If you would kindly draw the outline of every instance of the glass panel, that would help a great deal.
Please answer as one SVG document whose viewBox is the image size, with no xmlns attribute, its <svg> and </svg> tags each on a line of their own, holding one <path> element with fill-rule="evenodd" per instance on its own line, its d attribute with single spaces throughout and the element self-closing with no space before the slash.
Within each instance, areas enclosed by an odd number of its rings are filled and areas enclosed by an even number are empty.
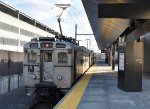
<svg viewBox="0 0 150 109">
<path fill-rule="evenodd" d="M 30 48 L 38 48 L 38 43 L 31 43 L 30 46 Z"/>
<path fill-rule="evenodd" d="M 44 52 L 44 62 L 52 62 L 52 53 L 50 52 Z"/>
<path fill-rule="evenodd" d="M 63 52 L 59 53 L 58 54 L 58 63 L 67 63 L 68 62 L 67 53 Z"/>
<path fill-rule="evenodd" d="M 56 46 L 56 48 L 65 48 L 67 46 L 65 44 L 57 43 Z"/>
<path fill-rule="evenodd" d="M 28 53 L 28 62 L 31 63 L 36 63 L 37 58 L 37 54 L 34 52 L 30 52 L 32 53 Z"/>
</svg>

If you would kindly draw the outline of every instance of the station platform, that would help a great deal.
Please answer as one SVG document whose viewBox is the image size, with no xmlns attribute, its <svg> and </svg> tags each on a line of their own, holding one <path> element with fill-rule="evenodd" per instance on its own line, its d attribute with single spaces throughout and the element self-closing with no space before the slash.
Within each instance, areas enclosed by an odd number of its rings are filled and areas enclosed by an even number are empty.
<svg viewBox="0 0 150 109">
<path fill-rule="evenodd" d="M 149 109 L 150 105 L 150 79 L 148 78 L 144 78 L 144 75 L 143 77 L 142 84 L 143 89 L 142 92 L 126 92 L 122 90 L 118 89 L 117 82 L 117 71 L 112 71 L 110 66 L 105 65 L 103 64 L 99 64 L 97 63 L 88 70 L 85 74 L 77 83 L 54 108 L 55 109 Z"/>
</svg>

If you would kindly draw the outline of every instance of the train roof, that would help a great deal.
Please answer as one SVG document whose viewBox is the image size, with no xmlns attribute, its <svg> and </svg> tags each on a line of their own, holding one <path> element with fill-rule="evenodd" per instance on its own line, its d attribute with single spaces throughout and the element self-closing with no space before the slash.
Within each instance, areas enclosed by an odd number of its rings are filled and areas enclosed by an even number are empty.
<svg viewBox="0 0 150 109">
<path fill-rule="evenodd" d="M 60 48 L 64 49 L 62 48 L 68 49 L 81 50 L 86 52 L 90 52 L 92 51 L 85 48 L 87 47 L 81 46 L 80 46 L 76 43 L 66 40 L 60 40 L 53 37 L 41 37 L 37 38 L 31 39 L 31 41 L 25 44 L 24 47 L 25 48 L 31 48 L 30 45 L 32 43 L 49 43 L 53 44 L 53 48 L 52 46 L 51 49 L 54 48 L 56 49 L 57 48 L 59 49 Z M 61 47 L 65 45 L 62 44 L 65 44 L 66 47 Z M 61 46 L 59 47 L 57 47 L 57 45 Z M 39 46 L 36 48 L 41 48 Z"/>
</svg>

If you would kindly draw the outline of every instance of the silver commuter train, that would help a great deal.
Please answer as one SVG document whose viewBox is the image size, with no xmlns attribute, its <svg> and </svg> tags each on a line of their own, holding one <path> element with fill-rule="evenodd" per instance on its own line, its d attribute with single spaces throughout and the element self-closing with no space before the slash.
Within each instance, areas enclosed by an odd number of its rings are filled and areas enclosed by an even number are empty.
<svg viewBox="0 0 150 109">
<path fill-rule="evenodd" d="M 79 78 L 94 62 L 94 54 L 92 51 L 88 50 L 84 47 L 78 46 L 78 45 L 74 43 L 61 40 L 56 41 L 50 38 L 46 37 L 42 37 L 35 39 L 28 43 L 24 45 L 24 60 L 23 67 L 24 81 L 26 89 L 28 94 L 32 93 L 41 87 L 49 87 L 54 86 L 58 89 L 59 89 L 63 92 L 65 92 L 71 88 L 72 86 Z"/>
</svg>

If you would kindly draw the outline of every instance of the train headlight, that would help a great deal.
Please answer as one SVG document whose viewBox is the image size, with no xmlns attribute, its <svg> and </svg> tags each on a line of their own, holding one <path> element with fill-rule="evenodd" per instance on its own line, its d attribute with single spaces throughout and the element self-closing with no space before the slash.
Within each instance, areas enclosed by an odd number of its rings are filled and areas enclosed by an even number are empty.
<svg viewBox="0 0 150 109">
<path fill-rule="evenodd" d="M 32 78 L 35 79 L 36 79 L 36 75 L 33 75 Z"/>
<path fill-rule="evenodd" d="M 62 76 L 60 75 L 58 75 L 57 78 L 58 80 L 62 80 Z"/>
<path fill-rule="evenodd" d="M 69 49 L 68 52 L 68 54 L 71 54 L 72 53 L 72 49 Z"/>
<path fill-rule="evenodd" d="M 24 49 L 24 53 L 28 53 L 28 50 L 26 49 Z"/>
</svg>

